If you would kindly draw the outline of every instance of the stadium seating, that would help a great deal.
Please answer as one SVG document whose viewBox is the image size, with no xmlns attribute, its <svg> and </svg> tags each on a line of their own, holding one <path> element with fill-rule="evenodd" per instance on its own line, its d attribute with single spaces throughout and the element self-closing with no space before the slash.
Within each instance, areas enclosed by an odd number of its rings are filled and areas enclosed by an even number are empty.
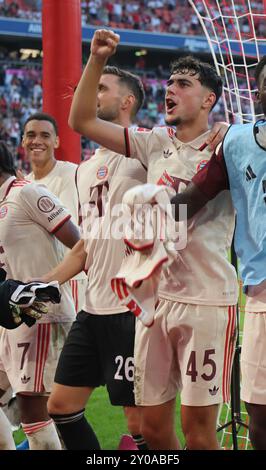
<svg viewBox="0 0 266 470">
<path fill-rule="evenodd" d="M 82 25 L 86 25 L 101 26 L 105 25 L 113 28 L 130 29 L 145 31 L 182 34 L 191 35 L 202 35 L 202 29 L 194 12 L 186 0 L 130 0 L 132 1 L 120 0 L 111 1 L 105 0 L 81 0 Z M 35 20 L 41 20 L 41 12 L 42 0 L 0 0 L 0 16 L 4 16 Z M 263 13 L 263 1 L 254 1 L 252 7 L 254 12 Z M 264 27 L 264 20 L 257 18 L 257 22 L 256 27 L 260 29 Z M 230 14 L 230 6 L 228 6 L 228 11 Z M 248 20 L 245 28 L 248 28 Z"/>
<path fill-rule="evenodd" d="M 113 27 L 137 29 L 147 31 L 181 33 L 187 35 L 203 34 L 191 7 L 186 0 L 133 0 L 129 1 L 121 0 L 112 1 L 102 0 L 81 0 L 82 23 L 101 27 L 105 24 Z M 27 171 L 29 170 L 29 162 L 25 160 L 23 150 L 20 144 L 23 124 L 29 115 L 42 109 L 42 82 L 41 59 L 23 61 L 16 52 L 9 53 L 2 45 L 0 51 L 0 110 L 2 117 L 0 125 L 0 138 L 8 142 L 13 148 L 17 158 L 17 166 Z M 146 68 L 145 57 L 139 57 L 136 61 L 133 72 L 138 73 L 142 78 L 146 94 L 145 104 L 138 114 L 136 125 L 147 128 L 164 124 L 164 89 L 169 70 L 163 68 L 162 64 L 158 65 L 156 70 L 151 71 Z M 0 16 L 29 19 L 40 21 L 42 0 L 0 0 Z M 86 139 L 82 139 L 82 159 L 87 158 L 94 152 L 95 144 Z M 218 120 L 224 120 L 224 109 L 221 99 L 211 114 L 211 122 Z M 253 6 L 259 11 L 262 7 L 261 2 L 256 1 Z"/>
</svg>

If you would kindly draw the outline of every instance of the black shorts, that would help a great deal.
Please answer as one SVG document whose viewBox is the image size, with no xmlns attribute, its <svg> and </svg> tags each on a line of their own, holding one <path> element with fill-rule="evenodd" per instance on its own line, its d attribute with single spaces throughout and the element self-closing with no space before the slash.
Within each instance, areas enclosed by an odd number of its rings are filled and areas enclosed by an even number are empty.
<svg viewBox="0 0 266 470">
<path fill-rule="evenodd" d="M 110 400 L 113 405 L 127 406 L 135 406 L 133 389 L 134 381 L 134 364 L 133 360 L 134 352 L 135 324 L 135 316 L 130 312 L 107 315 L 96 315 L 81 311 L 78 315 L 71 328 L 60 356 L 55 375 L 55 382 L 62 385 L 78 387 L 97 387 L 101 385 L 106 385 L 109 394 Z"/>
</svg>

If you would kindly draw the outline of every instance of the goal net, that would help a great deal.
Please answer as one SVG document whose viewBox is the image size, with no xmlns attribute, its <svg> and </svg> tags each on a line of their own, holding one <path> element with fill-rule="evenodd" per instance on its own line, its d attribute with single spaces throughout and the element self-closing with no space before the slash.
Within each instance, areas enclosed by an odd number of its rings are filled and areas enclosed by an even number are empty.
<svg viewBox="0 0 266 470">
<path fill-rule="evenodd" d="M 201 25 L 207 39 L 217 72 L 223 79 L 224 84 L 223 99 L 225 116 L 228 123 L 241 123 L 254 122 L 262 116 L 256 102 L 256 87 L 254 77 L 255 66 L 261 57 L 266 54 L 266 14 L 266 0 L 188 0 Z M 231 404 L 222 406 L 220 410 L 218 426 L 221 446 L 227 448 L 250 449 L 251 445 L 247 434 L 248 416 L 242 401 L 232 413 Z M 239 340 L 241 344 L 245 299 L 242 293 L 240 284 L 239 313 Z M 237 384 L 238 389 L 241 384 Z"/>
<path fill-rule="evenodd" d="M 239 123 L 254 122 L 260 115 L 255 103 L 256 99 L 256 88 L 254 78 L 254 69 L 260 57 L 266 54 L 266 36 L 264 4 L 262 0 L 188 0 L 195 12 L 206 36 L 215 64 L 217 72 L 222 76 L 224 83 L 223 99 L 224 103 L 226 120 L 230 123 Z"/>
</svg>

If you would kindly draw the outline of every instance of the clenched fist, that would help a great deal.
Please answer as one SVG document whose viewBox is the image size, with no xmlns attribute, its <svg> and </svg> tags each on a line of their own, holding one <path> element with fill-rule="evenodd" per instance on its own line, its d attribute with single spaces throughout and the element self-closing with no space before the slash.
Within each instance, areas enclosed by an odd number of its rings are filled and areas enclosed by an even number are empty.
<svg viewBox="0 0 266 470">
<path fill-rule="evenodd" d="M 91 44 L 91 53 L 92 55 L 102 59 L 106 59 L 115 54 L 117 46 L 120 40 L 120 36 L 112 31 L 110 30 L 100 29 L 96 30 L 93 36 Z"/>
</svg>

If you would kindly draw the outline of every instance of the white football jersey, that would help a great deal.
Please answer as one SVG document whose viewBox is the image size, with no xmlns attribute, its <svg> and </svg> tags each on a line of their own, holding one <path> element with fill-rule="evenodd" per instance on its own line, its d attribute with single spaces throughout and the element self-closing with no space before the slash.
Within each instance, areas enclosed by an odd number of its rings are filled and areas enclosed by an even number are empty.
<svg viewBox="0 0 266 470">
<path fill-rule="evenodd" d="M 235 270 L 227 259 L 228 250 L 231 245 L 235 221 L 234 211 L 229 191 L 224 191 L 220 195 L 210 202 L 196 215 L 188 222 L 187 244 L 185 248 L 180 251 L 172 271 L 172 277 L 163 275 L 159 291 L 160 298 L 186 303 L 208 305 L 232 305 L 237 302 L 238 294 L 238 285 Z M 148 182 L 172 186 L 178 192 L 183 191 L 196 173 L 211 158 L 211 152 L 206 148 L 202 151 L 198 150 L 206 141 L 209 131 L 208 131 L 189 143 L 183 143 L 176 138 L 174 129 L 167 127 L 156 127 L 150 131 L 136 128 L 126 129 L 126 141 L 128 145 L 128 156 L 139 159 L 148 169 Z"/>
<path fill-rule="evenodd" d="M 8 278 L 15 279 L 25 282 L 32 278 L 39 278 L 55 267 L 60 261 L 58 246 L 59 242 L 53 234 L 71 217 L 68 211 L 60 204 L 59 200 L 44 187 L 25 181 L 18 180 L 14 177 L 10 177 L 0 188 L 0 234 Z M 75 311 L 69 284 L 65 283 L 61 288 L 62 299 L 59 305 L 49 304 L 49 313 L 42 318 L 41 322 L 61 322 L 72 321 L 75 316 Z"/>
<path fill-rule="evenodd" d="M 75 177 L 77 165 L 71 162 L 61 161 L 57 160 L 53 168 L 44 178 L 36 179 L 33 172 L 26 176 L 28 180 L 33 181 L 37 184 L 45 185 L 49 191 L 53 193 L 69 211 L 73 219 L 73 223 L 78 224 L 78 196 L 75 181 Z"/>
<path fill-rule="evenodd" d="M 128 310 L 125 306 L 121 306 L 120 302 L 111 289 L 111 280 L 120 269 L 125 251 L 125 247 L 123 239 L 122 226 L 119 221 L 122 215 L 121 205 L 123 195 L 129 188 L 146 182 L 146 172 L 138 160 L 126 159 L 122 156 L 105 149 L 97 149 L 95 153 L 91 158 L 80 165 L 77 172 L 77 184 L 81 209 L 82 223 L 82 236 L 85 242 L 85 247 L 87 254 L 86 267 L 88 271 L 88 284 L 86 292 L 84 310 L 93 314 L 114 314 L 124 312 Z"/>
<path fill-rule="evenodd" d="M 69 211 L 72 217 L 72 222 L 78 226 L 78 210 L 79 206 L 78 199 L 78 195 L 76 185 L 76 171 L 78 166 L 71 162 L 61 161 L 57 160 L 55 165 L 51 171 L 44 177 L 39 179 L 36 179 L 32 171 L 27 177 L 30 181 L 33 181 L 37 184 L 45 185 L 51 193 L 53 193 Z M 60 244 L 61 260 L 69 250 L 62 244 Z M 87 278 L 83 272 L 75 276 L 75 280 Z"/>
</svg>

